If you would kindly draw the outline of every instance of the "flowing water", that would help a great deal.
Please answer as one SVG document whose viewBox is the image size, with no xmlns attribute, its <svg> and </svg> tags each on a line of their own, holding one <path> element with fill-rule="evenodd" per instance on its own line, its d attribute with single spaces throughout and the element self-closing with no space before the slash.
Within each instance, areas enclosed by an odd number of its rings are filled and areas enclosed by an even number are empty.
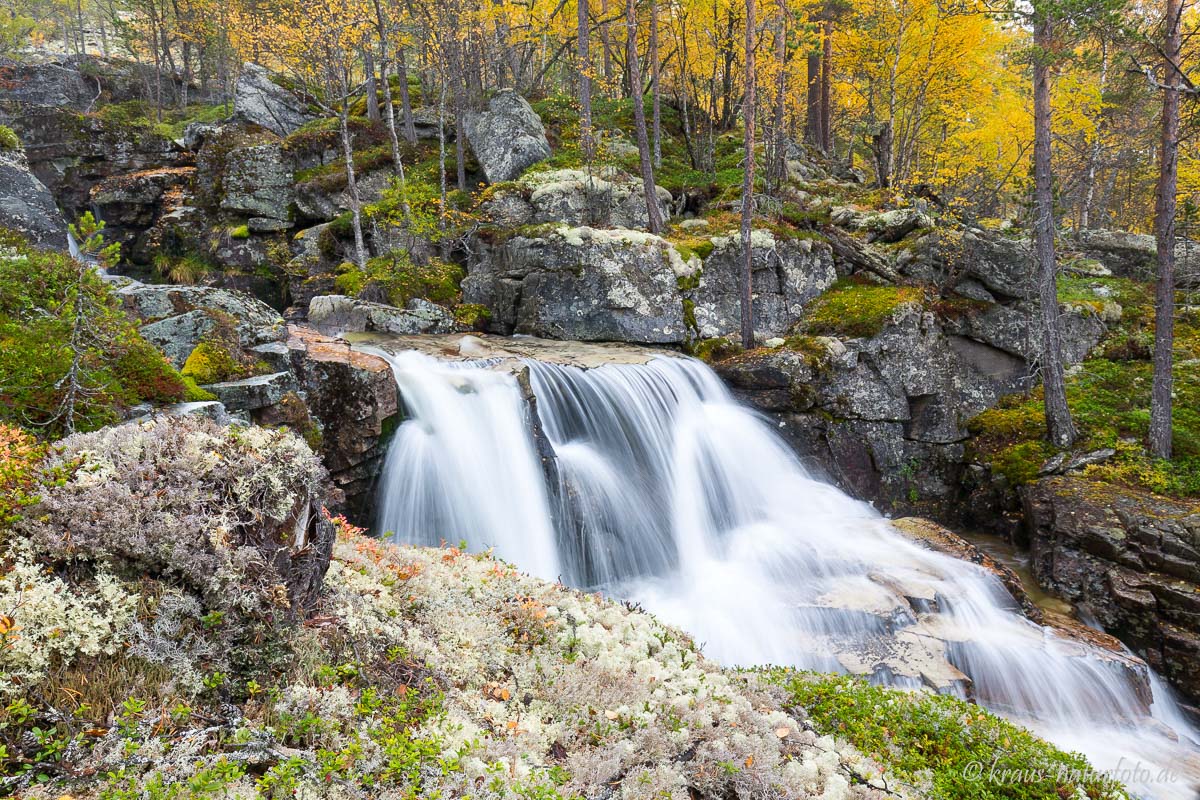
<svg viewBox="0 0 1200 800">
<path fill-rule="evenodd" d="M 729 665 L 784 664 L 811 669 L 860 673 L 882 683 L 968 695 L 1113 771 L 1146 798 L 1193 798 L 1200 771 L 1200 736 L 1186 724 L 1162 684 L 1136 660 L 1079 643 L 1026 620 L 996 578 L 972 564 L 926 550 L 903 537 L 871 507 L 810 476 L 767 422 L 736 403 L 710 369 L 693 360 L 663 356 L 643 365 L 615 364 L 588 370 L 534 361 L 526 361 L 544 439 L 538 444 L 529 406 L 514 375 L 488 362 L 445 362 L 414 352 L 382 353 L 392 364 L 407 416 L 390 448 L 381 482 L 378 527 L 402 542 L 425 544 L 466 540 L 472 549 L 490 548 L 532 574 L 633 601 L 692 634 L 709 656 Z"/>
</svg>

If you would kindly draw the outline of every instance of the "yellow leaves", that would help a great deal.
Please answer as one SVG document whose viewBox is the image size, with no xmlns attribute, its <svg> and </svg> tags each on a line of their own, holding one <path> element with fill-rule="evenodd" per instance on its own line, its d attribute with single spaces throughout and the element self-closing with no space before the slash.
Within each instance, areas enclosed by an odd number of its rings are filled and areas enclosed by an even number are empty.
<svg viewBox="0 0 1200 800">
<path fill-rule="evenodd" d="M 12 617 L 5 615 L 0 615 L 0 637 L 7 635 L 16 628 L 15 622 Z"/>
</svg>

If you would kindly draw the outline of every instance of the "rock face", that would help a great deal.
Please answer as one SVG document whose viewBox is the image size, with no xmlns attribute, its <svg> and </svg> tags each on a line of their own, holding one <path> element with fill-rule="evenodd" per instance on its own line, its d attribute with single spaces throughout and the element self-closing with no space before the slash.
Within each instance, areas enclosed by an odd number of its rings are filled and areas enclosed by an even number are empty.
<svg viewBox="0 0 1200 800">
<path fill-rule="evenodd" d="M 161 88 L 163 103 L 169 106 L 178 102 L 184 89 L 184 82 L 175 75 L 163 72 L 160 80 L 153 67 L 121 59 L 90 55 L 82 56 L 74 55 L 55 61 L 44 61 L 32 64 L 0 58 L 5 79 L 0 98 L 25 105 L 74 110 L 79 112 L 92 110 L 103 103 L 116 103 L 134 100 L 152 100 Z M 194 87 L 188 87 L 189 102 L 203 102 L 207 99 Z"/>
<path fill-rule="evenodd" d="M 740 398 L 775 417 L 782 433 L 809 464 L 857 497 L 873 500 L 884 509 L 904 513 L 941 513 L 958 510 L 964 471 L 965 422 L 1006 395 L 1025 390 L 1034 383 L 1024 347 L 978 333 L 992 331 L 989 323 L 969 321 L 970 314 L 946 319 L 915 306 L 904 308 L 875 337 L 846 341 L 823 337 L 801 337 L 795 348 L 759 349 L 720 362 L 714 367 Z M 1100 331 L 1073 349 L 1076 355 L 1093 347 Z M 970 312 L 985 317 L 999 307 L 987 306 Z"/>
<path fill-rule="evenodd" d="M 132 255 L 131 249 L 147 250 L 147 244 L 138 241 L 141 234 L 153 227 L 159 215 L 174 204 L 167 198 L 168 193 L 182 194 L 184 188 L 189 186 L 195 174 L 195 167 L 160 167 L 106 178 L 91 188 L 90 196 L 92 203 L 105 223 L 105 241 L 122 243 L 123 253 Z M 142 257 L 149 257 L 149 253 L 141 252 Z"/>
<path fill-rule="evenodd" d="M 183 353 L 183 360 L 211 328 L 202 318 L 222 318 L 231 320 L 242 347 L 247 348 L 281 340 L 287 335 L 283 319 L 275 310 L 248 295 L 225 289 L 212 287 L 135 284 L 120 290 L 117 294 L 127 312 L 147 323 L 143 326 L 148 340 L 168 353 Z"/>
<path fill-rule="evenodd" d="M 307 328 L 290 326 L 287 347 L 292 371 L 312 416 L 322 423 L 321 455 L 333 481 L 342 491 L 348 511 L 356 518 L 364 521 L 370 504 L 370 492 L 382 464 L 387 436 L 394 430 L 398 411 L 398 391 L 388 363 L 382 358 L 353 350 L 344 342 L 329 338 Z"/>
<path fill-rule="evenodd" d="M 1139 280 L 1153 280 L 1156 273 L 1157 248 L 1154 236 L 1120 231 L 1093 229 L 1079 232 L 1073 245 L 1086 257 L 1097 261 L 1114 275 Z M 1176 266 L 1180 285 L 1192 287 L 1200 286 L 1200 243 L 1179 238 L 1175 246 Z"/>
<path fill-rule="evenodd" d="M 0 226 L 22 233 L 38 246 L 65 249 L 68 243 L 67 226 L 49 190 L 31 171 L 23 151 L 0 151 Z"/>
<path fill-rule="evenodd" d="M 405 309 L 378 303 L 364 301 L 342 295 L 325 295 L 312 298 L 308 307 L 308 325 L 328 336 L 351 332 L 374 332 L 404 335 L 423 334 L 445 334 L 466 331 L 466 327 L 458 324 L 447 309 L 422 299 L 412 299 Z"/>
<path fill-rule="evenodd" d="M 501 90 L 490 100 L 486 111 L 469 114 L 466 119 L 466 134 L 472 149 L 488 181 L 492 183 L 513 180 L 531 165 L 550 156 L 551 152 L 541 120 L 526 100 L 512 90 Z"/>
<path fill-rule="evenodd" d="M 270 71 L 254 63 L 244 63 L 236 84 L 234 102 L 234 114 L 236 118 L 262 127 L 280 136 L 286 136 L 314 118 L 307 110 L 306 104 L 299 98 L 273 81 Z"/>
<path fill-rule="evenodd" d="M 233 148 L 226 153 L 221 185 L 222 191 L 219 206 L 222 211 L 258 218 L 288 222 L 290 205 L 294 202 L 293 174 L 278 142 L 260 144 Z"/>
<path fill-rule="evenodd" d="M 1200 503 L 1167 500 L 1150 494 L 1072 477 L 1051 477 L 1023 489 L 1034 576 L 1042 587 L 1080 606 L 1149 663 L 1194 704 L 1200 703 Z"/>
<path fill-rule="evenodd" d="M 676 251 L 661 238 L 637 231 L 562 227 L 536 237 L 517 236 L 490 249 L 483 259 L 472 265 L 463 284 L 464 302 L 482 304 L 490 308 L 493 332 L 526 334 L 551 338 L 591 341 L 619 341 L 641 343 L 675 343 L 683 341 L 686 330 L 671 257 L 683 268 Z"/>
<path fill-rule="evenodd" d="M 962 231 L 935 231 L 919 238 L 907 249 L 900 253 L 896 260 L 900 273 L 919 281 L 940 285 L 974 285 L 975 291 L 964 295 L 991 302 L 995 300 L 1030 299 L 1036 297 L 1036 287 L 1033 279 L 1034 265 L 1030 243 L 1026 240 L 1010 238 L 977 229 Z"/>
<path fill-rule="evenodd" d="M 754 295 L 752 304 L 756 334 L 763 339 L 784 334 L 803 314 L 804 306 L 831 286 L 837 278 L 831 250 L 827 243 L 812 239 L 778 240 L 768 231 L 754 231 L 751 240 L 754 268 L 752 280 Z M 704 339 L 733 334 L 740 329 L 740 274 L 744 258 L 744 250 L 737 235 L 713 237 L 713 253 L 704 259 L 702 270 L 692 278 L 695 288 L 684 293 L 693 305 L 695 332 Z"/>
</svg>

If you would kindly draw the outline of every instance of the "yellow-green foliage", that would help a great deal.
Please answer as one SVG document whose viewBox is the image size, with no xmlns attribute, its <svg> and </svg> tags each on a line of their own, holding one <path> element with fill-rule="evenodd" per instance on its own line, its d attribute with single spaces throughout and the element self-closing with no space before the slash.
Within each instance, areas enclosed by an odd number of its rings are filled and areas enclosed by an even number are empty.
<svg viewBox="0 0 1200 800">
<path fill-rule="evenodd" d="M 1184 362 L 1200 357 L 1200 315 L 1187 311 L 1177 314 L 1174 382 L 1173 431 L 1174 458 L 1169 462 L 1152 460 L 1143 447 L 1149 424 L 1149 398 L 1152 381 L 1151 347 L 1153 339 L 1153 287 L 1118 278 L 1065 278 L 1059 284 L 1059 301 L 1086 306 L 1112 299 L 1123 307 L 1121 321 L 1113 326 L 1098 348 L 1101 356 L 1084 362 L 1067 380 L 1068 403 L 1081 436 L 1073 449 L 1082 451 L 1113 447 L 1118 454 L 1107 462 L 1087 469 L 1094 476 L 1168 495 L 1200 496 L 1200 372 Z M 1041 388 L 1024 397 L 1011 397 L 972 420 L 968 427 L 974 435 L 971 452 L 1017 485 L 1034 479 L 1044 461 L 1055 453 L 1046 442 Z M 1106 287 L 1109 297 L 1097 295 L 1097 287 Z"/>
<path fill-rule="evenodd" d="M 350 296 L 358 296 L 369 284 L 381 288 L 392 305 L 403 307 L 413 298 L 422 298 L 438 304 L 449 305 L 455 303 L 460 295 L 459 285 L 464 277 L 462 267 L 434 258 L 423 264 L 414 264 L 407 252 L 398 250 L 369 260 L 363 270 L 348 261 L 339 266 L 335 284 L 339 291 Z"/>
<path fill-rule="evenodd" d="M 246 377 L 247 370 L 228 348 L 215 342 L 203 341 L 196 346 L 188 357 L 181 372 L 183 377 L 192 379 L 196 384 L 205 385 Z"/>
<path fill-rule="evenodd" d="M 16 150 L 21 147 L 21 143 L 15 132 L 9 127 L 0 124 L 0 151 L 5 151 Z"/>
<path fill-rule="evenodd" d="M 244 224 L 232 228 L 229 232 L 229 234 L 232 239 L 244 240 L 250 238 L 250 231 L 248 225 Z"/>
<path fill-rule="evenodd" d="M 914 287 L 882 286 L 859 283 L 852 280 L 843 280 L 834 285 L 831 289 L 815 301 L 809 309 L 804 322 L 805 328 L 809 333 L 839 335 L 854 337 L 869 337 L 879 333 L 901 307 L 921 304 L 925 297 L 924 290 Z"/>
<path fill-rule="evenodd" d="M 453 312 L 455 320 L 459 323 L 466 326 L 477 329 L 481 328 L 491 317 L 491 312 L 487 307 L 481 304 L 460 304 L 455 307 Z"/>
</svg>

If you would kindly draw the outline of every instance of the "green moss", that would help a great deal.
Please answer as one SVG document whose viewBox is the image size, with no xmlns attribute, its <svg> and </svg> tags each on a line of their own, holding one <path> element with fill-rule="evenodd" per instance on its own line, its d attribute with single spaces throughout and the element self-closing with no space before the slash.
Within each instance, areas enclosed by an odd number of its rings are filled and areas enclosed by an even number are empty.
<svg viewBox="0 0 1200 800">
<path fill-rule="evenodd" d="M 454 309 L 453 314 L 455 319 L 458 323 L 478 330 L 491 319 L 491 310 L 481 304 L 458 304 Z"/>
<path fill-rule="evenodd" d="M 809 333 L 858 337 L 869 337 L 878 334 L 901 307 L 921 303 L 925 296 L 923 290 L 915 287 L 885 286 L 861 284 L 848 279 L 839 282 L 811 305 L 803 324 Z"/>
<path fill-rule="evenodd" d="M 785 687 L 790 705 L 803 711 L 818 733 L 844 739 L 880 763 L 893 778 L 917 788 L 920 795 L 937 800 L 1060 800 L 1064 797 L 1119 798 L 1126 796 L 1120 785 L 1093 771 L 1082 756 L 1064 752 L 1027 731 L 973 704 L 948 696 L 875 687 L 857 678 L 775 670 L 767 679 Z M 1017 771 L 1030 778 L 1022 781 L 987 781 L 987 771 Z"/>
<path fill-rule="evenodd" d="M 229 235 L 232 239 L 243 240 L 250 238 L 250 230 L 247 224 L 242 224 L 229 230 Z"/>
<path fill-rule="evenodd" d="M 187 402 L 204 402 L 213 401 L 217 399 L 216 395 L 201 387 L 197 383 L 195 378 L 189 375 L 182 375 L 181 377 L 185 390 L 183 399 Z"/>
<path fill-rule="evenodd" d="M 708 363 L 714 363 L 725 359 L 742 352 L 742 348 L 727 337 L 718 337 L 710 339 L 705 339 L 692 346 L 691 351 L 693 356 Z"/>
<path fill-rule="evenodd" d="M 228 348 L 217 343 L 208 341 L 201 341 L 188 357 L 181 372 L 184 377 L 193 379 L 197 384 L 204 385 L 246 377 L 246 370 L 237 358 L 232 354 Z"/>
<path fill-rule="evenodd" d="M 371 284 L 382 288 L 391 304 L 401 308 L 416 297 L 447 306 L 457 303 L 460 296 L 459 284 L 466 275 L 460 266 L 434 259 L 422 264 L 413 264 L 407 252 L 398 250 L 369 260 L 363 269 L 347 261 L 338 267 L 334 285 L 343 294 L 356 297 Z"/>
<path fill-rule="evenodd" d="M 698 333 L 699 327 L 695 315 L 695 302 L 689 298 L 682 299 L 682 311 L 685 327 L 689 330 Z"/>
<path fill-rule="evenodd" d="M 10 151 L 20 149 L 21 143 L 15 132 L 9 127 L 0 124 L 0 151 Z"/>
</svg>

